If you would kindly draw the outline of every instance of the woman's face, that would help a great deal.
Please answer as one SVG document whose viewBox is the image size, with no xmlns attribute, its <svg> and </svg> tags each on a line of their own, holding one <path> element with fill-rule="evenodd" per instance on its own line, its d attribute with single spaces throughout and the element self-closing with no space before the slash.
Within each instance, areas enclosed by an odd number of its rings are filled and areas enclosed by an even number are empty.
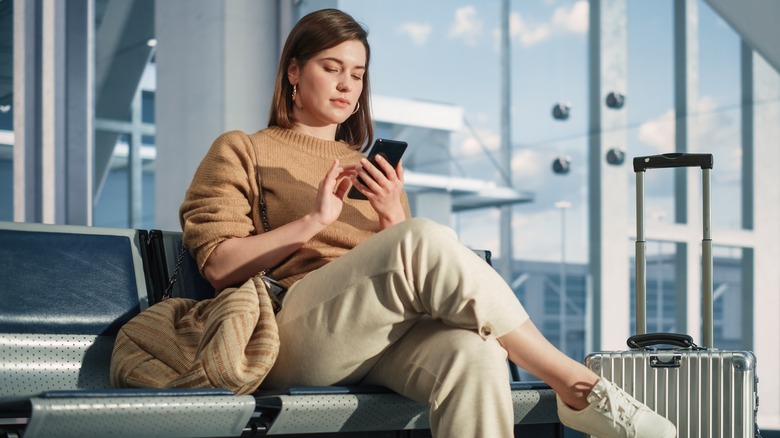
<svg viewBox="0 0 780 438">
<path fill-rule="evenodd" d="M 288 68 L 288 78 L 291 84 L 298 86 L 294 103 L 293 116 L 296 123 L 312 127 L 323 127 L 343 123 L 354 111 L 363 88 L 363 77 L 366 71 L 366 53 L 364 45 L 358 40 L 344 42 L 331 48 L 323 50 L 312 57 L 302 68 L 293 61 Z"/>
</svg>

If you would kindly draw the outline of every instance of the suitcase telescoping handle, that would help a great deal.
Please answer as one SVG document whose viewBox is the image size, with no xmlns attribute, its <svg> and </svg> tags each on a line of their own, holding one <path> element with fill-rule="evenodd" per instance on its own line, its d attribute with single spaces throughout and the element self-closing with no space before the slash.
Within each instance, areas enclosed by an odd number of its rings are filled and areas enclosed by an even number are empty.
<svg viewBox="0 0 780 438">
<path fill-rule="evenodd" d="M 713 169 L 713 154 L 670 153 L 658 155 L 641 157 L 635 157 L 633 161 L 634 171 L 639 172 L 649 169 L 664 168 L 687 167 L 699 167 L 702 169 Z"/>
<path fill-rule="evenodd" d="M 702 334 L 703 346 L 709 348 L 714 347 L 713 333 L 713 264 L 711 226 L 711 195 L 710 182 L 714 159 L 712 154 L 667 153 L 659 155 L 635 157 L 633 161 L 634 170 L 636 174 L 636 200 L 637 232 L 635 265 L 636 279 L 636 334 L 641 335 L 646 333 L 646 246 L 644 230 L 644 174 L 646 170 L 658 168 L 697 167 L 702 168 L 702 189 L 703 207 L 702 211 L 703 227 L 702 252 Z"/>
</svg>

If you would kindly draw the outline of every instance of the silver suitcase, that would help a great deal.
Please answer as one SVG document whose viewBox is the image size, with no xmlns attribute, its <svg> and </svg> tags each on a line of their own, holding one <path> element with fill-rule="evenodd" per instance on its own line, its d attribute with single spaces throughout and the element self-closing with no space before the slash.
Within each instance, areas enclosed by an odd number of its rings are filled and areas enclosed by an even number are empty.
<svg viewBox="0 0 780 438">
<path fill-rule="evenodd" d="M 677 153 L 635 158 L 633 162 L 636 176 L 637 219 L 636 264 L 636 335 L 628 339 L 629 351 L 597 352 L 586 357 L 584 364 L 597 374 L 614 382 L 675 424 L 680 438 L 691 437 L 729 438 L 761 437 L 756 420 L 758 403 L 757 388 L 756 359 L 751 351 L 723 351 L 713 348 L 713 306 L 712 243 L 710 231 L 710 175 L 713 163 L 712 154 L 681 154 Z M 702 271 L 703 347 L 697 346 L 689 335 L 671 333 L 646 333 L 646 260 L 643 215 L 644 205 L 644 173 L 648 168 L 700 167 L 702 171 L 703 212 Z"/>
</svg>

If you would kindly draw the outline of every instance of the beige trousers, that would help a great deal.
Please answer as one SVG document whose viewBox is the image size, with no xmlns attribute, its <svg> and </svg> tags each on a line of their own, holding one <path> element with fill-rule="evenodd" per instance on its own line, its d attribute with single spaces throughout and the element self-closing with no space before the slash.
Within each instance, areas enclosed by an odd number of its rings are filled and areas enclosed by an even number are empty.
<svg viewBox="0 0 780 438">
<path fill-rule="evenodd" d="M 419 402 L 429 403 L 432 433 L 439 437 L 500 437 L 512 435 L 513 415 L 506 352 L 496 339 L 521 325 L 529 317 L 511 290 L 496 271 L 458 241 L 453 230 L 425 219 L 412 219 L 377 234 L 335 261 L 307 275 L 290 289 L 277 316 L 281 345 L 277 361 L 263 384 L 264 388 L 362 384 L 382 385 Z"/>
</svg>

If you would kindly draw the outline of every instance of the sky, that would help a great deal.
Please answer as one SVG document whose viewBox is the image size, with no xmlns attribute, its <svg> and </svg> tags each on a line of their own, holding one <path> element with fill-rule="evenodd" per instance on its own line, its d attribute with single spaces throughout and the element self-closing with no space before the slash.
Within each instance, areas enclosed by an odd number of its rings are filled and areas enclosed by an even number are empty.
<svg viewBox="0 0 780 438">
<path fill-rule="evenodd" d="M 561 261 L 561 211 L 553 207 L 557 201 L 566 200 L 572 205 L 566 214 L 566 260 L 583 263 L 587 262 L 587 158 L 588 2 L 584 0 L 516 0 L 510 2 L 511 64 L 511 126 L 513 187 L 534 193 L 535 202 L 515 206 L 513 220 L 513 250 L 515 259 Z M 397 0 L 391 3 L 375 0 L 341 0 L 338 5 L 367 27 L 372 50 L 371 77 L 373 94 L 434 101 L 462 106 L 467 123 L 476 129 L 476 138 L 467 128 L 452 135 L 452 154 L 469 176 L 501 182 L 500 174 L 479 144 L 484 145 L 499 158 L 500 132 L 500 52 L 498 43 L 501 1 Z M 698 3 L 699 25 L 699 98 L 693 105 L 691 120 L 701 132 L 703 151 L 715 153 L 716 170 L 713 174 L 713 227 L 739 227 L 740 214 L 732 205 L 739 199 L 740 163 L 739 145 L 740 117 L 739 37 L 702 0 Z M 673 38 L 673 0 L 628 0 L 628 88 L 625 92 L 627 117 L 626 174 L 631 182 L 634 176 L 629 163 L 633 156 L 674 151 Z M 453 225 L 465 244 L 499 252 L 498 210 L 488 209 L 456 215 Z M 667 174 L 649 172 L 646 186 L 648 221 L 672 221 L 672 177 Z M 558 156 L 571 156 L 573 170 L 564 177 L 551 172 L 551 162 Z M 565 123 L 551 118 L 551 108 L 557 101 L 571 104 L 571 116 Z M 632 187 L 629 217 L 634 220 Z"/>
</svg>

